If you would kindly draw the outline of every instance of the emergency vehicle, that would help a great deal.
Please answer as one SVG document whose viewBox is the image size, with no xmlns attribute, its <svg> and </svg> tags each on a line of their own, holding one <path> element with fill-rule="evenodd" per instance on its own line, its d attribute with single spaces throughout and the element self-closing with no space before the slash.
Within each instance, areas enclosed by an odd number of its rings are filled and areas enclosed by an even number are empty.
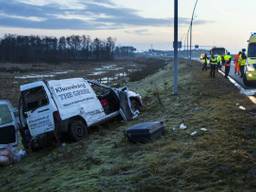
<svg viewBox="0 0 256 192">
<path fill-rule="evenodd" d="M 247 57 L 247 61 L 244 71 L 245 69 L 245 75 L 243 79 L 245 85 L 247 85 L 251 84 L 251 83 L 256 81 L 256 33 L 252 33 L 248 41 Z"/>
</svg>

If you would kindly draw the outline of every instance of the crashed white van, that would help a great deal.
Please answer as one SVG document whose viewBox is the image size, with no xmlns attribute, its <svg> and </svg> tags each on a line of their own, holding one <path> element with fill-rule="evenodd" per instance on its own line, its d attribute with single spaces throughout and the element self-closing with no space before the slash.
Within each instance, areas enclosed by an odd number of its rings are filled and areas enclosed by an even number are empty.
<svg viewBox="0 0 256 192">
<path fill-rule="evenodd" d="M 17 131 L 19 127 L 19 125 L 17 121 L 16 120 L 15 113 L 15 109 L 8 100 L 0 100 L 0 150 L 4 149 L 10 146 L 15 147 L 17 146 Z"/>
<path fill-rule="evenodd" d="M 100 124 L 120 115 L 125 120 L 130 120 L 138 116 L 140 107 L 142 106 L 142 103 L 140 95 L 128 90 L 128 88 L 117 89 L 102 85 L 95 81 L 92 81 L 81 78 L 75 78 L 73 79 L 43 81 L 39 81 L 27 84 L 21 85 L 20 89 L 21 93 L 19 109 L 19 115 L 22 126 L 21 131 L 22 141 L 25 148 L 33 149 L 40 145 L 40 140 L 45 137 L 53 134 L 61 139 L 69 137 L 72 141 L 77 141 L 88 135 L 88 128 L 95 125 Z"/>
</svg>

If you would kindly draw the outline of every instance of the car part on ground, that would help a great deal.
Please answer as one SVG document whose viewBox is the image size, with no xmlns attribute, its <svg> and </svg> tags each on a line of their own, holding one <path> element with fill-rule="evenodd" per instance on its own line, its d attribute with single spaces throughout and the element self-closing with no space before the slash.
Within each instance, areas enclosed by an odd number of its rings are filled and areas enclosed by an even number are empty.
<svg viewBox="0 0 256 192">
<path fill-rule="evenodd" d="M 159 121 L 154 121 L 156 122 L 146 122 L 137 124 L 131 127 L 126 130 L 125 134 L 129 141 L 133 143 L 146 143 L 158 138 L 163 135 L 165 128 L 164 123 Z"/>
</svg>

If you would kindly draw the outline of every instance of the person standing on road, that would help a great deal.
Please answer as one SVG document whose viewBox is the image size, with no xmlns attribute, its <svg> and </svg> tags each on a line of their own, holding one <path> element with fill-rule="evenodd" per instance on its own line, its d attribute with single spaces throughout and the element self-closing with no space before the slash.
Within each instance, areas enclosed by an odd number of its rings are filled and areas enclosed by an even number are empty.
<svg viewBox="0 0 256 192">
<path fill-rule="evenodd" d="M 216 68 L 221 69 L 222 61 L 222 55 L 218 55 L 217 58 L 217 64 L 218 62 L 217 66 L 219 66 Z"/>
<path fill-rule="evenodd" d="M 217 63 L 217 58 L 212 54 L 211 53 L 210 62 L 210 68 L 211 66 L 210 71 L 210 76 L 211 78 L 215 78 L 215 74 Z"/>
<path fill-rule="evenodd" d="M 225 78 L 227 78 L 229 74 L 230 70 L 231 63 L 232 57 L 230 54 L 230 52 L 229 52 L 224 56 L 225 64 Z"/>
<path fill-rule="evenodd" d="M 240 68 L 239 59 L 241 52 L 240 52 L 234 56 L 235 71 L 235 74 L 240 75 Z"/>
<path fill-rule="evenodd" d="M 245 49 L 243 49 L 241 54 L 239 58 L 240 67 L 241 77 L 242 79 L 244 76 L 244 70 L 246 63 L 247 57 L 245 53 Z"/>
<path fill-rule="evenodd" d="M 207 55 L 205 52 L 203 59 L 203 64 L 202 71 L 207 71 L 208 67 L 207 69 L 208 59 Z"/>
</svg>

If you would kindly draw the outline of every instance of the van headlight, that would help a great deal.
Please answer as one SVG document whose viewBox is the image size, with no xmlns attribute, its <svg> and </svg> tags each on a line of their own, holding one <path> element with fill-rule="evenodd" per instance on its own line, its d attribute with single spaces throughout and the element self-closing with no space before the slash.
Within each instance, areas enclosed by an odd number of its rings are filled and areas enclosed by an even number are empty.
<svg viewBox="0 0 256 192">
<path fill-rule="evenodd" d="M 251 72 L 255 71 L 255 69 L 253 65 L 247 65 L 247 69 L 250 73 Z"/>
</svg>

